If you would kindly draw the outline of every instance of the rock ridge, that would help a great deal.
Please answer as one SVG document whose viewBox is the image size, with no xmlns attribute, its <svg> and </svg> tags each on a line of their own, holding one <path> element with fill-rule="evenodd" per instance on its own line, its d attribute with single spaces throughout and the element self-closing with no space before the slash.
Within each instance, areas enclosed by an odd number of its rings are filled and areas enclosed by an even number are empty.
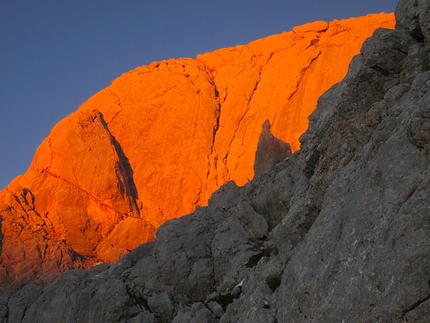
<svg viewBox="0 0 430 323">
<path fill-rule="evenodd" d="M 316 106 L 317 98 L 332 85 L 343 78 L 352 57 L 357 54 L 362 43 L 378 27 L 394 28 L 393 14 L 378 14 L 327 23 L 316 22 L 296 27 L 293 31 L 271 36 L 243 45 L 198 55 L 195 59 L 179 59 L 155 62 L 124 74 L 87 101 L 75 112 L 57 124 L 38 149 L 29 170 L 0 192 L 0 211 L 3 232 L 0 272 L 0 286 L 20 278 L 27 280 L 52 277 L 72 268 L 88 268 L 101 261 L 115 261 L 138 245 L 154 238 L 156 229 L 167 220 L 193 212 L 197 206 L 205 206 L 214 191 L 231 180 L 242 186 L 254 177 L 254 162 L 261 126 L 265 120 L 269 120 L 273 135 L 291 146 L 293 152 L 299 148 L 298 138 L 307 128 L 307 118 Z"/>
<path fill-rule="evenodd" d="M 416 17 L 427 17 L 429 11 L 422 1 L 401 0 L 396 8 L 397 26 L 395 30 L 379 29 L 364 44 L 360 54 L 352 60 L 347 76 L 323 95 L 311 116 L 309 128 L 301 137 L 301 149 L 269 169 L 256 175 L 254 179 L 241 187 L 230 181 L 219 188 L 211 197 L 206 207 L 199 207 L 190 215 L 168 221 L 159 227 L 153 241 L 139 246 L 115 263 L 103 263 L 87 271 L 77 269 L 69 271 L 47 286 L 28 284 L 22 287 L 13 285 L 0 296 L 0 319 L 9 322 L 199 322 L 426 322 L 430 313 L 430 269 L 429 145 L 430 70 L 427 62 L 430 21 L 422 19 L 416 22 Z M 31 206 L 33 202 L 29 191 L 20 196 Z M 418 59 L 417 47 L 421 48 L 426 55 Z M 423 36 L 416 38 L 419 29 Z"/>
</svg>

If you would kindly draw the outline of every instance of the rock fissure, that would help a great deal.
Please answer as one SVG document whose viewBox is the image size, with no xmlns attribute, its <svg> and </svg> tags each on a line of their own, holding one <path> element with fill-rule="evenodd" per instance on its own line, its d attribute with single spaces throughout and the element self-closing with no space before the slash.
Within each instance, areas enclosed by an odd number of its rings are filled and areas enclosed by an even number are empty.
<svg viewBox="0 0 430 323">
<path fill-rule="evenodd" d="M 270 53 L 269 57 L 268 58 L 264 64 L 259 68 L 258 77 L 255 83 L 255 85 L 251 93 L 247 102 L 248 107 L 251 103 L 253 97 L 257 90 L 260 83 L 262 79 L 262 72 L 264 68 L 265 67 L 266 67 L 272 58 L 274 54 L 275 53 Z M 246 114 L 248 111 L 247 109 L 239 122 L 241 122 L 243 118 Z"/>
<path fill-rule="evenodd" d="M 42 171 L 42 172 L 55 178 L 65 182 L 70 185 L 83 192 L 87 195 L 93 200 L 97 202 L 98 204 L 119 214 L 123 216 L 128 217 L 128 216 L 132 217 L 134 216 L 129 213 L 123 213 L 117 210 L 106 204 L 102 201 L 100 200 L 89 192 L 80 187 L 73 183 L 61 177 L 60 175 L 52 173 L 47 170 Z"/>
<path fill-rule="evenodd" d="M 421 299 L 416 302 L 410 307 L 404 310 L 402 315 L 403 319 L 408 313 L 413 311 L 414 310 L 422 304 L 430 300 L 430 294 L 425 297 Z M 408 322 L 407 320 L 406 322 Z"/>
<path fill-rule="evenodd" d="M 310 69 L 312 65 L 322 53 L 320 50 L 317 55 L 311 59 L 307 66 L 303 68 L 300 72 L 300 76 L 299 81 L 296 86 L 296 87 L 293 91 L 289 96 L 287 100 L 287 102 L 291 100 L 297 92 L 303 79 L 304 74 Z"/>
<path fill-rule="evenodd" d="M 53 150 L 51 140 L 49 137 L 48 141 L 48 145 L 50 153 L 50 160 L 46 166 L 46 168 L 48 168 L 52 165 L 53 155 Z"/>
<path fill-rule="evenodd" d="M 243 120 L 251 108 L 251 103 L 252 99 L 258 88 L 258 86 L 261 81 L 263 68 L 266 66 L 274 54 L 275 53 L 271 53 L 266 61 L 266 63 L 259 67 L 258 77 L 256 81 L 253 89 L 247 101 L 246 106 L 237 123 L 235 128 L 233 129 L 233 133 L 229 144 L 229 148 L 226 152 L 225 156 L 223 158 L 224 163 L 227 167 L 227 161 L 230 150 L 234 140 L 236 139 L 237 133 L 243 121 Z M 240 155 L 236 157 L 239 159 Z"/>
<path fill-rule="evenodd" d="M 121 175 L 126 175 L 124 178 L 124 182 L 120 179 L 123 177 L 116 173 L 117 178 L 119 185 L 124 185 L 121 191 L 125 194 L 131 197 L 130 202 L 130 209 L 134 211 L 140 216 L 140 211 L 135 201 L 139 199 L 137 190 L 134 182 L 133 175 L 133 171 L 130 165 L 130 163 L 121 146 L 116 139 L 109 130 L 101 112 L 98 112 L 98 116 L 101 124 L 103 128 L 106 132 L 111 143 L 115 150 L 116 156 L 118 156 L 120 162 L 118 166 Z"/>
</svg>

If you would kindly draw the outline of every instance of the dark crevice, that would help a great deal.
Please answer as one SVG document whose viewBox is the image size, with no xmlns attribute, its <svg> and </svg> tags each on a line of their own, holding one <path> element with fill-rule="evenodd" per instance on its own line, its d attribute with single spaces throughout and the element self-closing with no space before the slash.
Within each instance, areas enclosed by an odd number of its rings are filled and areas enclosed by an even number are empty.
<svg viewBox="0 0 430 323">
<path fill-rule="evenodd" d="M 221 109 L 221 105 L 219 102 L 215 113 L 216 118 L 215 121 L 215 125 L 213 131 L 212 144 L 211 149 L 211 153 L 213 152 L 214 144 L 215 146 L 215 141 L 218 129 L 219 129 L 220 123 Z"/>
<path fill-rule="evenodd" d="M 235 129 L 233 134 L 231 138 L 232 138 L 229 144 L 229 149 L 227 153 L 223 158 L 224 163 L 226 164 L 226 163 L 231 146 L 234 140 L 239 129 L 240 125 L 247 114 L 250 108 L 250 105 L 253 97 L 258 88 L 259 85 L 262 79 L 262 72 L 264 67 L 266 67 L 269 62 L 272 58 L 274 54 L 273 52 L 272 52 L 265 63 L 260 67 L 257 81 L 256 81 L 255 85 L 247 102 L 247 107 L 237 123 L 238 127 Z"/>
<path fill-rule="evenodd" d="M 266 283 L 267 285 L 272 291 L 273 292 L 279 287 L 281 283 L 282 277 L 280 274 L 273 274 L 266 277 Z"/>
<path fill-rule="evenodd" d="M 149 312 L 152 313 L 152 312 L 148 304 L 146 299 L 144 297 L 136 295 L 132 289 L 131 290 L 130 286 L 126 285 L 126 287 L 127 293 L 130 298 L 130 299 L 134 300 L 135 303 L 140 306 L 141 309 L 144 309 Z"/>
<path fill-rule="evenodd" d="M 415 193 L 419 186 L 419 184 L 415 184 L 407 193 L 404 198 L 404 200 L 402 204 L 406 203 L 412 196 Z"/>
<path fill-rule="evenodd" d="M 130 196 L 133 200 L 134 205 L 132 207 L 139 215 L 140 211 L 138 207 L 137 208 L 136 200 L 138 200 L 138 193 L 134 182 L 133 171 L 131 166 L 129 160 L 125 154 L 120 144 L 119 143 L 109 130 L 107 125 L 101 112 L 97 111 L 98 116 L 103 127 L 107 132 L 114 148 L 121 163 L 119 166 L 126 176 L 124 176 L 126 181 L 123 185 L 126 185 L 125 190 Z M 121 180 L 118 179 L 118 182 L 121 183 Z"/>
<path fill-rule="evenodd" d="M 25 188 L 23 188 L 23 191 L 22 196 L 26 205 L 32 210 L 34 210 L 34 202 L 35 198 L 33 194 L 29 189 Z"/>
<path fill-rule="evenodd" d="M 430 294 L 428 295 L 424 298 L 420 300 L 419 300 L 413 304 L 410 308 L 406 309 L 403 313 L 403 317 L 409 312 L 414 310 L 415 309 L 423 303 L 429 300 L 430 300 Z"/>
<path fill-rule="evenodd" d="M 4 236 L 2 232 L 3 232 L 2 227 L 3 218 L 4 217 L 0 216 L 0 256 L 2 253 L 2 247 Z"/>
<path fill-rule="evenodd" d="M 255 267 L 260 260 L 264 255 L 265 254 L 265 250 L 263 250 L 258 253 L 257 253 L 250 257 L 248 261 L 245 265 L 245 267 L 250 268 Z"/>
<path fill-rule="evenodd" d="M 214 299 L 211 300 L 214 301 L 221 305 L 225 311 L 228 305 L 230 304 L 236 299 L 240 296 L 240 293 L 236 294 L 228 293 L 219 295 Z"/>
<path fill-rule="evenodd" d="M 149 312 L 152 313 L 152 312 L 148 304 L 146 299 L 142 297 L 137 297 L 133 299 L 137 302 L 136 303 Z"/>
<path fill-rule="evenodd" d="M 214 154 L 215 144 L 216 139 L 220 124 L 221 111 L 222 105 L 220 95 L 220 93 L 215 82 L 214 77 L 211 72 L 211 69 L 208 67 L 202 62 L 199 62 L 204 66 L 204 70 L 207 75 L 208 79 L 208 81 L 213 88 L 215 98 L 218 103 L 218 104 L 215 110 L 215 124 L 213 128 L 212 137 L 212 142 L 208 156 L 208 170 L 205 178 L 209 178 L 211 169 L 211 156 Z M 216 167 L 216 161 L 215 163 L 215 169 Z M 224 100 L 222 101 L 225 101 L 225 97 Z"/>
<path fill-rule="evenodd" d="M 105 207 L 114 211 L 115 212 L 124 216 L 127 216 L 128 214 L 123 213 L 104 203 L 96 197 L 89 192 L 85 190 L 77 185 L 63 178 L 59 175 L 51 172 L 47 170 L 43 170 L 42 173 L 49 175 L 55 178 L 63 181 L 81 191 L 84 192 L 96 201 L 101 205 Z M 20 203 L 20 206 L 24 211 L 26 214 L 28 213 L 24 210 L 22 205 Z"/>
<path fill-rule="evenodd" d="M 86 258 L 86 257 L 78 253 L 74 250 L 70 248 L 68 250 L 68 254 L 71 259 L 73 263 L 78 262 L 78 261 L 85 262 Z"/>
<path fill-rule="evenodd" d="M 239 284 L 229 291 L 218 294 L 217 292 L 216 296 L 210 298 L 206 300 L 205 304 L 207 305 L 208 303 L 213 301 L 217 303 L 222 306 L 222 307 L 225 312 L 229 304 L 233 303 L 234 300 L 239 298 L 242 292 L 242 285 L 244 280 L 242 280 Z"/>
<path fill-rule="evenodd" d="M 308 66 L 303 69 L 300 74 L 301 78 L 300 76 L 299 82 L 296 85 L 296 87 L 292 94 L 288 97 L 287 101 L 288 103 L 297 92 L 304 78 L 305 73 L 310 69 L 312 65 L 315 61 L 321 54 L 322 52 L 320 51 L 316 57 L 312 58 Z M 310 45 L 309 47 L 311 47 Z"/>
<path fill-rule="evenodd" d="M 261 67 L 259 71 L 258 80 L 257 80 L 249 98 L 247 104 L 249 106 L 256 91 L 257 90 L 262 77 L 261 76 L 263 68 L 264 68 L 272 57 L 273 55 L 273 53 L 271 53 L 266 63 Z M 242 118 L 243 120 L 243 117 Z"/>
</svg>

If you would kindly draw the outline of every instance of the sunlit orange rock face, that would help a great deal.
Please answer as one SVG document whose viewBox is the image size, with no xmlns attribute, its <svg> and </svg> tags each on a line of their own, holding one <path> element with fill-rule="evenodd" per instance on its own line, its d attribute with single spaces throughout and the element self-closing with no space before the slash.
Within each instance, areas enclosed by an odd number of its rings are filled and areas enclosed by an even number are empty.
<svg viewBox="0 0 430 323">
<path fill-rule="evenodd" d="M 199 55 L 194 59 L 172 59 L 137 68 L 119 77 L 107 88 L 94 95 L 75 112 L 57 124 L 38 149 L 29 170 L 0 192 L 0 208 L 2 235 L 0 276 L 3 283 L 22 277 L 52 277 L 70 268 L 87 268 L 100 261 L 114 261 L 136 246 L 153 238 L 157 227 L 167 220 L 192 212 L 197 205 L 205 205 L 213 191 L 231 179 L 241 186 L 254 177 L 253 166 L 258 139 L 265 119 L 270 121 L 272 134 L 291 145 L 293 151 L 299 149 L 299 137 L 307 128 L 309 114 L 315 109 L 318 97 L 331 86 L 344 78 L 351 58 L 358 53 L 363 42 L 377 27 L 394 28 L 393 14 L 379 14 L 328 23 L 316 22 L 297 27 L 292 31 L 267 37 L 250 43 Z"/>
</svg>

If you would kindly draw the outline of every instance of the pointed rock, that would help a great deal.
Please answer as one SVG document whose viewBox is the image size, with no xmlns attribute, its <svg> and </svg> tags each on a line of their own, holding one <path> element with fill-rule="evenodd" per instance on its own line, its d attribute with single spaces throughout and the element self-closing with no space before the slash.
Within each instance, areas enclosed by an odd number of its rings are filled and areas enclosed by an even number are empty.
<svg viewBox="0 0 430 323">
<path fill-rule="evenodd" d="M 269 120 L 266 120 L 263 124 L 262 128 L 262 132 L 260 135 L 256 152 L 254 166 L 254 173 L 257 174 L 262 172 L 266 170 L 280 162 L 291 155 L 291 149 L 290 145 L 275 137 L 270 131 L 271 126 Z"/>
</svg>

